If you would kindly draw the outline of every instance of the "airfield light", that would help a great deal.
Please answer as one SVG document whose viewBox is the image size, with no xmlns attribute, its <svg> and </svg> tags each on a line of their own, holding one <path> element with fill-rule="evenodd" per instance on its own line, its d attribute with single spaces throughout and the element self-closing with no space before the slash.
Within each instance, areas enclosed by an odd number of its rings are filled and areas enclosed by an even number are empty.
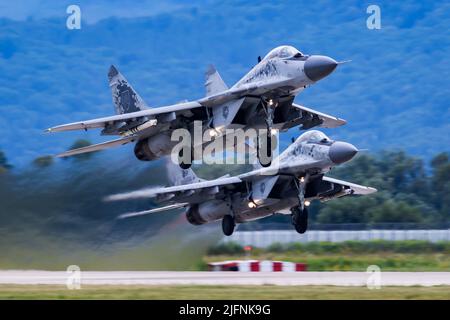
<svg viewBox="0 0 450 320">
<path fill-rule="evenodd" d="M 273 99 L 270 99 L 268 103 L 269 103 L 269 106 L 272 106 L 274 104 Z"/>
<path fill-rule="evenodd" d="M 271 130 L 271 134 L 274 135 L 276 135 L 278 130 L 273 128 Z"/>
<path fill-rule="evenodd" d="M 308 206 L 312 203 L 310 201 L 306 200 L 304 203 L 305 206 Z"/>
<path fill-rule="evenodd" d="M 304 181 L 304 177 L 301 177 L 300 180 L 303 184 Z"/>
</svg>

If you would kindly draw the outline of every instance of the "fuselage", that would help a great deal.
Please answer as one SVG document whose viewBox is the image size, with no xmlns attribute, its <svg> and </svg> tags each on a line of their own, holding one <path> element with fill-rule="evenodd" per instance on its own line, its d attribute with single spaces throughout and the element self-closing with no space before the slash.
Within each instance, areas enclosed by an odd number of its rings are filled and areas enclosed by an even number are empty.
<svg viewBox="0 0 450 320">
<path fill-rule="evenodd" d="M 303 130 L 318 126 L 331 119 L 335 127 L 346 122 L 293 103 L 296 95 L 305 88 L 330 74 L 338 64 L 334 59 L 324 56 L 315 55 L 307 56 L 291 46 L 280 46 L 271 51 L 234 85 L 229 89 L 214 67 L 206 73 L 206 96 L 197 100 L 153 109 L 149 107 L 115 66 L 110 67 L 108 78 L 112 94 L 116 115 L 66 124 L 48 128 L 47 132 L 56 132 L 102 128 L 101 135 L 117 135 L 121 138 L 60 153 L 59 158 L 106 149 L 132 142 L 135 143 L 134 154 L 141 161 L 151 161 L 170 154 L 178 143 L 172 139 L 175 131 L 180 129 L 193 136 L 196 130 L 193 126 L 199 127 L 202 135 L 216 137 L 227 135 L 226 129 L 261 129 L 286 131 L 295 126 L 299 127 Z M 211 142 L 207 139 L 200 139 L 200 141 L 187 145 L 186 150 L 200 144 L 204 150 Z M 192 163 L 191 151 L 187 150 L 189 157 L 186 162 Z M 196 151 L 192 155 L 196 159 Z"/>
<path fill-rule="evenodd" d="M 331 58 L 325 56 L 313 55 L 311 56 L 305 55 L 293 47 L 289 46 L 280 46 L 271 51 L 255 66 L 231 88 L 233 89 L 242 88 L 242 87 L 256 85 L 258 86 L 254 93 L 262 95 L 267 94 L 270 96 L 275 94 L 286 95 L 296 95 L 305 88 L 331 73 L 337 67 L 337 62 Z"/>
<path fill-rule="evenodd" d="M 202 121 L 202 134 L 209 130 L 219 136 L 224 135 L 225 129 L 265 129 L 269 127 L 283 132 L 303 121 L 303 113 L 291 105 L 296 95 L 307 87 L 331 73 L 337 67 L 337 62 L 329 57 L 314 55 L 306 56 L 292 46 L 280 46 L 271 51 L 255 66 L 234 85 L 226 91 L 200 99 L 195 102 L 206 107 L 201 109 L 193 109 L 189 117 L 175 118 L 167 123 L 165 119 L 158 119 L 158 124 L 143 131 L 135 148 L 135 156 L 141 160 L 153 160 L 169 154 L 178 142 L 171 139 L 172 131 L 181 128 L 188 129 L 194 136 L 194 132 L 188 124 L 197 121 Z M 232 120 L 220 129 L 210 127 L 216 120 L 211 121 L 210 116 L 217 110 L 222 110 L 224 104 L 241 99 L 245 99 Z M 268 113 L 264 106 L 264 101 L 275 100 L 273 110 L 269 125 L 268 123 Z M 201 149 L 196 148 L 196 152 L 193 153 L 194 159 L 201 159 L 197 152 Z M 200 140 L 202 147 L 204 148 L 211 142 L 204 142 Z M 219 116 L 225 113 L 222 111 L 218 111 Z"/>
<path fill-rule="evenodd" d="M 357 149 L 352 145 L 345 142 L 331 140 L 321 132 L 314 130 L 306 132 L 302 135 L 282 153 L 272 166 L 278 166 L 273 168 L 277 171 L 276 175 L 268 176 L 268 179 L 275 177 L 276 181 L 267 195 L 264 199 L 253 199 L 249 202 L 249 194 L 245 188 L 233 194 L 228 200 L 216 199 L 207 200 L 190 207 L 187 211 L 188 220 L 195 224 L 200 224 L 218 220 L 229 213 L 232 208 L 236 223 L 258 219 L 277 213 L 290 213 L 288 209 L 298 205 L 298 192 L 296 188 L 296 180 L 307 175 L 312 176 L 312 181 L 306 189 L 305 198 L 309 202 L 330 191 L 322 189 L 320 185 L 321 177 L 333 167 L 341 163 L 348 161 L 357 153 Z M 252 184 L 252 188 L 265 188 L 260 184 Z M 245 173 L 250 177 L 254 172 Z M 268 168 L 254 170 L 272 170 Z M 243 179 L 244 175 L 239 176 Z"/>
</svg>

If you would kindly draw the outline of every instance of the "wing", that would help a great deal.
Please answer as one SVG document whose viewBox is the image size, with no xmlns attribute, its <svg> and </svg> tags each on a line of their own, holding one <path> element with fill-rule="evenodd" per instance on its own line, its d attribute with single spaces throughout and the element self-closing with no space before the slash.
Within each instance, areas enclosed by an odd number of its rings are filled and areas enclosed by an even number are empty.
<svg viewBox="0 0 450 320">
<path fill-rule="evenodd" d="M 134 141 L 138 139 L 138 137 L 136 136 L 129 136 L 127 137 L 121 138 L 101 143 L 67 151 L 56 155 L 56 157 L 66 157 L 89 152 L 97 151 L 117 146 L 120 146 Z"/>
<path fill-rule="evenodd" d="M 169 198 L 178 194 L 187 192 L 191 194 L 193 192 L 197 192 L 201 190 L 210 189 L 214 192 L 217 187 L 240 183 L 242 180 L 237 177 L 228 177 L 226 178 L 221 178 L 213 180 L 203 181 L 190 184 L 180 185 L 168 187 L 154 188 L 150 188 L 118 194 L 112 195 L 104 199 L 107 201 L 112 201 L 125 200 L 145 198 L 149 198 L 162 197 Z"/>
<path fill-rule="evenodd" d="M 317 126 L 325 128 L 334 128 L 346 124 L 346 121 L 337 117 L 332 116 L 312 109 L 293 103 L 292 102 L 292 106 L 302 111 L 302 119 L 308 119 L 308 121 L 304 122 L 301 129 L 308 129 L 313 127 L 317 125 Z"/>
<path fill-rule="evenodd" d="M 117 123 L 135 122 L 139 121 L 139 124 L 143 122 L 138 119 L 147 118 L 156 118 L 173 113 L 178 114 L 186 112 L 194 108 L 203 107 L 199 102 L 187 102 L 163 107 L 122 114 L 112 116 L 77 122 L 57 126 L 49 128 L 45 131 L 50 132 L 59 132 L 75 130 L 84 130 L 98 128 L 106 128 L 107 126 L 114 127 Z"/>
<path fill-rule="evenodd" d="M 148 210 L 136 212 L 132 212 L 119 215 L 117 218 L 120 219 L 128 218 L 133 217 L 139 216 L 156 213 L 185 207 L 189 205 L 189 203 L 178 203 L 176 204 L 170 205 L 163 207 L 156 208 Z"/>
</svg>

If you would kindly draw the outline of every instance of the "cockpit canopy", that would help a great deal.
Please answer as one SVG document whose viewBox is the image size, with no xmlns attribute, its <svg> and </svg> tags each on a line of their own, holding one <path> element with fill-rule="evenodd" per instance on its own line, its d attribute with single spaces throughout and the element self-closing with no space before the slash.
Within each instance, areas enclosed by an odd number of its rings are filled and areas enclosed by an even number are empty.
<svg viewBox="0 0 450 320">
<path fill-rule="evenodd" d="M 311 131 L 306 132 L 301 135 L 298 140 L 298 142 L 317 143 L 328 143 L 332 141 L 332 140 L 323 133 L 319 131 L 315 130 L 311 130 Z"/>
<path fill-rule="evenodd" d="M 300 51 L 295 48 L 291 46 L 280 46 L 276 48 L 275 48 L 268 53 L 264 58 L 263 60 L 278 58 L 284 59 L 285 58 L 290 58 L 294 57 L 295 58 L 299 58 L 304 56 Z"/>
</svg>

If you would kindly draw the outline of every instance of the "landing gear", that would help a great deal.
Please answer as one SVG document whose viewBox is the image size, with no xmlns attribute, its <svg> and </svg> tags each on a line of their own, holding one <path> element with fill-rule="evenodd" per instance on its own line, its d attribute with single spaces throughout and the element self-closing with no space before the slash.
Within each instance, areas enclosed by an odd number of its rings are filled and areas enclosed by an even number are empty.
<svg viewBox="0 0 450 320">
<path fill-rule="evenodd" d="M 259 162 L 262 167 L 268 167 L 271 165 L 272 161 L 272 154 L 273 138 L 270 132 L 271 131 L 268 131 L 266 139 L 260 139 L 258 135 L 257 150 L 257 154 Z"/>
<path fill-rule="evenodd" d="M 306 187 L 310 177 L 309 173 L 306 173 L 305 175 L 299 178 L 295 178 L 294 181 L 296 187 L 298 191 L 298 195 L 299 205 L 291 209 L 292 215 L 292 222 L 297 232 L 301 234 L 305 233 L 307 229 L 308 225 L 308 212 L 307 205 L 305 205 L 305 197 Z"/>
<path fill-rule="evenodd" d="M 222 228 L 224 235 L 228 236 L 232 235 L 233 232 L 235 227 L 235 220 L 233 216 L 231 215 L 226 215 L 223 217 L 222 224 Z"/>
<path fill-rule="evenodd" d="M 298 206 L 291 209 L 292 215 L 292 222 L 294 226 L 296 231 L 301 234 L 305 233 L 307 231 L 308 225 L 308 212 L 307 207 L 304 207 L 303 210 L 299 207 Z"/>
<path fill-rule="evenodd" d="M 186 148 L 181 148 L 178 155 L 178 162 L 181 169 L 186 170 L 184 169 L 188 169 L 191 167 L 193 158 L 192 155 L 192 153 L 189 148 L 189 152 L 191 152 L 191 156 L 190 160 L 186 161 L 186 159 L 184 159 L 184 149 Z"/>
<path fill-rule="evenodd" d="M 273 125 L 274 115 L 275 109 L 278 105 L 278 99 L 274 98 L 271 98 L 267 100 L 263 99 L 261 100 L 263 109 L 266 115 L 266 119 L 265 119 L 268 130 L 272 129 Z"/>
<path fill-rule="evenodd" d="M 274 115 L 275 109 L 278 104 L 278 99 L 273 99 L 271 98 L 267 100 L 263 99 L 261 101 L 262 107 L 266 115 L 266 119 L 265 119 L 267 130 L 267 135 L 266 139 L 260 139 L 263 141 L 259 141 L 259 135 L 258 138 L 258 152 L 257 156 L 261 166 L 265 167 L 269 167 L 271 164 L 272 158 L 273 142 L 273 138 L 272 134 Z M 261 154 L 261 149 L 267 153 L 265 154 Z"/>
<path fill-rule="evenodd" d="M 310 177 L 309 173 L 306 173 L 306 175 L 301 177 L 297 180 L 298 179 L 294 179 L 294 182 L 296 187 L 298 191 L 298 197 L 300 209 L 303 210 L 305 207 L 305 197 L 306 187 Z"/>
</svg>

